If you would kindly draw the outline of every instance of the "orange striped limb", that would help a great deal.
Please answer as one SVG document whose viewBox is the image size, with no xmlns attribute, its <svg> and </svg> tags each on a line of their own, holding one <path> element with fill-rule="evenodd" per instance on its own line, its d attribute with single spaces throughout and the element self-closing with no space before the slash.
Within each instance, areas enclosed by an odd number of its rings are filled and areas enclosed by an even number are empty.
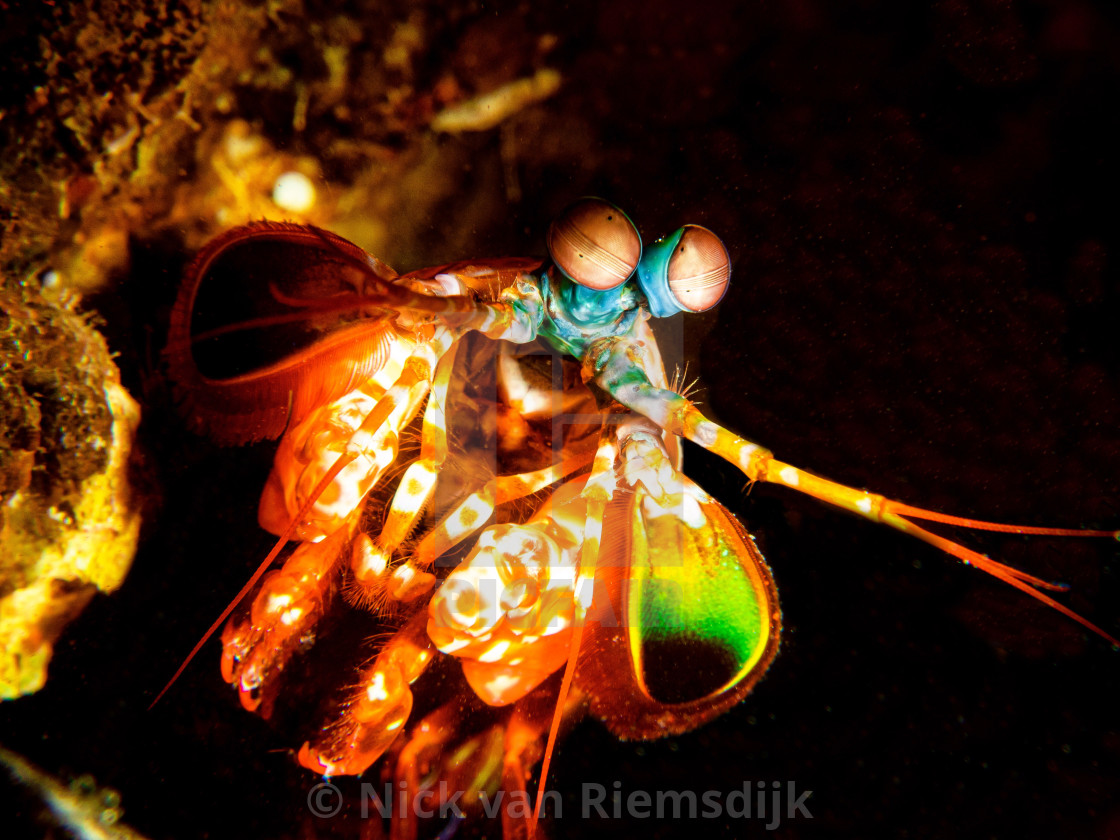
<svg viewBox="0 0 1120 840">
<path fill-rule="evenodd" d="M 385 384 L 373 381 L 314 413 L 285 435 L 277 451 L 272 472 L 261 500 L 259 518 L 262 526 L 276 534 L 286 528 L 295 511 L 304 505 L 312 492 L 318 492 L 308 515 L 300 522 L 295 533 L 300 539 L 319 540 L 346 523 L 396 460 L 401 433 L 410 424 L 430 390 L 439 361 L 456 340 L 448 330 L 437 327 L 427 339 L 416 343 L 401 342 L 394 346 L 394 362 L 385 369 L 396 376 Z M 328 488 L 316 491 L 320 477 L 330 469 L 343 452 L 355 455 Z"/>
<path fill-rule="evenodd" d="M 392 556 L 411 532 L 431 497 L 439 471 L 447 458 L 446 401 L 456 353 L 457 344 L 449 344 L 436 364 L 422 430 L 420 457 L 407 468 L 392 499 L 379 536 L 375 542 L 362 533 L 355 541 L 352 556 L 353 590 L 359 603 L 378 604 L 389 598 L 396 600 L 412 600 L 430 589 L 435 581 L 434 576 L 408 565 L 392 567 Z"/>
<path fill-rule="evenodd" d="M 390 565 L 390 554 L 385 550 L 383 537 L 376 543 L 365 534 L 358 534 L 353 541 L 351 567 L 359 587 L 357 600 L 375 609 L 391 601 L 411 601 L 430 591 L 437 578 L 429 570 L 438 558 L 486 525 L 497 506 L 540 492 L 588 464 L 590 456 L 583 453 L 565 456 L 559 464 L 531 472 L 496 477 L 466 498 L 418 542 L 412 555 L 406 562 Z M 409 479 L 407 471 L 402 484 Z"/>
<path fill-rule="evenodd" d="M 544 313 L 544 302 L 529 269 L 539 267 L 539 262 L 524 263 L 518 260 L 508 268 L 499 264 L 494 267 L 462 263 L 400 276 L 370 256 L 360 259 L 346 253 L 340 253 L 341 258 L 348 261 L 365 274 L 369 281 L 363 291 L 362 306 L 389 311 L 398 323 L 435 323 L 456 331 L 459 336 L 473 329 L 495 339 L 503 339 L 519 344 L 528 343 L 535 338 Z M 482 301 L 472 295 L 439 293 L 454 290 L 473 289 L 488 281 L 507 283 L 498 302 Z M 417 281 L 430 290 L 433 282 L 439 287 L 434 294 L 415 290 L 411 281 Z M 511 283 L 507 278 L 510 273 L 514 278 Z"/>
<path fill-rule="evenodd" d="M 253 589 L 279 555 L 321 492 L 328 487 L 346 466 L 357 457 L 354 453 L 347 452 L 342 454 L 328 472 L 320 479 L 319 484 L 309 498 L 279 535 L 279 539 L 241 589 L 209 627 L 180 664 L 175 672 L 149 705 L 149 709 L 155 706 L 179 678 L 205 644 L 240 603 Z"/>
<path fill-rule="evenodd" d="M 604 539 L 603 526 L 608 504 L 614 499 L 620 483 L 627 488 L 644 487 L 647 501 L 666 514 L 679 516 L 687 506 L 685 498 L 694 494 L 699 501 L 711 501 L 708 495 L 678 472 L 676 450 L 670 453 L 660 427 L 639 414 L 619 418 L 616 411 L 611 416 L 620 422 L 604 425 L 592 470 L 579 497 L 585 504 L 585 517 L 578 572 L 574 588 L 575 598 L 567 660 L 548 732 L 532 815 L 525 826 L 502 826 L 508 831 L 514 829 L 531 839 L 539 835 L 538 825 L 545 799 L 545 793 L 550 766 L 561 727 L 584 698 L 573 682 L 593 593 Z M 510 779 L 503 782 L 507 787 L 515 782 Z M 523 770 L 518 778 L 525 782 Z"/>
<path fill-rule="evenodd" d="M 380 260 L 334 234 L 309 226 L 285 226 L 282 236 L 303 243 L 316 238 L 332 260 L 348 268 L 352 285 L 358 292 L 357 299 L 343 303 L 349 308 L 383 312 L 401 324 L 435 323 L 460 331 L 477 330 L 492 338 L 500 338 L 519 343 L 532 341 L 543 317 L 544 305 L 533 275 L 541 266 L 541 261 L 509 258 L 459 262 L 400 275 Z M 473 294 L 483 290 L 491 294 L 492 289 L 502 289 L 499 302 L 481 301 Z M 298 309 L 303 301 L 288 297 L 285 301 Z M 243 237 L 260 235 L 246 228 Z M 339 301 L 327 301 L 327 307 L 338 307 Z M 223 243 L 215 243 L 219 252 L 227 246 Z M 335 274 L 346 276 L 346 272 L 335 270 Z M 319 307 L 320 301 L 307 301 Z"/>
<path fill-rule="evenodd" d="M 493 716 L 483 716 L 483 726 L 472 733 L 463 733 L 465 712 L 462 700 L 456 699 L 447 703 L 409 727 L 406 741 L 394 745 L 395 756 L 390 758 L 394 765 L 393 790 L 419 792 L 425 790 L 425 779 L 439 779 L 441 785 L 428 787 L 432 795 L 426 798 L 432 810 L 439 811 L 442 807 L 453 814 L 457 808 L 467 812 L 478 809 L 481 794 L 487 795 L 492 802 L 498 790 L 501 778 L 506 727 L 503 722 L 492 722 Z M 419 833 L 419 816 L 413 808 L 403 808 L 390 825 L 391 840 L 415 840 Z M 449 793 L 454 797 L 447 806 L 439 797 Z"/>
<path fill-rule="evenodd" d="M 294 654 L 312 638 L 316 626 L 331 603 L 340 569 L 338 562 L 346 535 L 344 530 L 321 542 L 300 544 L 280 569 L 265 575 L 248 614 L 243 621 L 230 621 L 222 633 L 223 651 L 221 665 L 223 680 L 237 687 L 241 704 L 249 711 L 259 711 L 263 717 L 269 717 L 278 686 L 278 677 Z"/>
<path fill-rule="evenodd" d="M 502 765 L 501 788 L 509 797 L 524 798 L 525 808 L 506 807 L 502 811 L 503 839 L 540 837 L 543 833 L 537 827 L 540 815 L 547 814 L 548 806 L 538 790 L 537 806 L 530 808 L 527 790 L 531 769 L 543 756 L 542 738 L 549 730 L 554 714 L 558 712 L 562 727 L 566 730 L 577 722 L 586 711 L 586 697 L 574 684 L 560 706 L 543 689 L 526 698 L 525 702 L 516 705 L 506 728 Z M 556 809 L 559 803 L 552 801 L 551 808 Z"/>
<path fill-rule="evenodd" d="M 394 552 L 411 532 L 421 512 L 428 502 L 435 485 L 438 472 L 446 460 L 448 452 L 447 439 L 446 398 L 454 363 L 456 345 L 452 346 L 440 360 L 433 382 L 424 416 L 419 459 L 408 467 L 393 498 L 378 540 L 380 546 L 388 554 Z"/>
<path fill-rule="evenodd" d="M 407 348 L 408 354 L 387 370 L 398 372 L 395 380 L 355 427 L 342 421 L 345 411 L 329 415 L 336 423 L 325 423 L 318 439 L 314 429 L 300 425 L 281 442 L 267 489 L 262 497 L 259 516 L 263 527 L 278 534 L 278 541 L 240 591 L 205 632 L 155 699 L 153 706 L 174 683 L 205 644 L 262 577 L 290 539 L 300 539 L 312 542 L 350 539 L 358 519 L 353 515 L 395 459 L 401 430 L 410 423 L 427 394 L 436 364 L 454 340 L 448 331 L 437 329 L 425 343 L 394 345 Z M 247 648 L 249 641 L 236 631 L 230 631 L 231 645 Z M 314 414 L 304 422 L 313 423 L 318 416 Z M 366 395 L 380 393 L 375 386 Z M 311 452 L 316 457 L 312 460 L 302 453 Z"/>
<path fill-rule="evenodd" d="M 559 415 L 572 415 L 589 414 L 596 410 L 588 392 L 584 389 L 578 390 L 562 381 L 556 383 L 551 376 L 542 378 L 539 374 L 535 376 L 526 372 L 521 363 L 523 357 L 511 351 L 511 345 L 503 344 L 498 355 L 499 391 L 503 403 L 511 407 L 517 417 L 527 420 L 555 418 Z"/>
<path fill-rule="evenodd" d="M 930 532 L 910 520 L 915 519 L 1007 533 L 1068 537 L 1120 537 L 1120 532 L 1008 525 L 937 513 L 833 482 L 775 459 L 770 451 L 757 444 L 743 439 L 705 417 L 686 397 L 652 384 L 642 368 L 649 351 L 642 341 L 624 337 L 604 339 L 592 346 L 585 360 L 585 372 L 622 404 L 656 422 L 666 430 L 690 440 L 737 466 L 751 480 L 780 484 L 922 540 L 995 577 L 1056 610 L 1115 645 L 1120 645 L 1115 637 L 1039 590 L 1064 590 L 1065 586 L 1053 584 L 991 559 L 956 542 Z"/>
<path fill-rule="evenodd" d="M 358 686 L 345 703 L 340 717 L 330 723 L 314 743 L 305 742 L 297 756 L 301 765 L 321 775 L 359 775 L 377 760 L 401 733 L 412 709 L 413 698 L 410 686 L 426 669 L 436 652 L 425 631 L 426 613 L 420 610 L 383 647 L 371 665 L 363 670 Z"/>
<path fill-rule="evenodd" d="M 517 840 L 528 837 L 532 806 L 527 790 L 532 768 L 540 759 L 554 704 L 553 693 L 549 685 L 534 692 L 494 721 L 494 714 L 472 716 L 471 710 L 465 711 L 461 700 L 451 700 L 408 728 L 406 740 L 396 742 L 392 747 L 393 787 L 395 791 L 423 792 L 426 779 L 440 779 L 440 787 L 430 786 L 433 795 L 426 802 L 436 811 L 440 806 L 439 791 L 454 792 L 454 806 L 469 816 L 492 803 L 500 803 L 503 840 Z M 389 830 L 391 840 L 415 840 L 419 835 L 419 821 L 413 809 L 406 808 L 394 818 Z M 579 689 L 573 689 L 564 708 L 565 728 L 579 720 L 587 705 Z"/>
<path fill-rule="evenodd" d="M 1011 525 L 948 515 L 915 507 L 875 494 L 844 486 L 769 457 L 757 466 L 759 480 L 781 484 L 915 537 L 991 575 L 1065 615 L 1111 643 L 1120 646 L 1120 641 L 1094 624 L 1040 590 L 1065 591 L 1067 586 L 1046 581 L 988 557 L 915 524 L 911 519 L 940 522 L 963 527 L 1014 534 L 1067 537 L 1117 537 L 1119 532 Z"/>
<path fill-rule="evenodd" d="M 578 571 L 574 587 L 574 610 L 566 663 L 544 751 L 541 772 L 527 833 L 529 840 L 535 838 L 544 800 L 549 769 L 566 708 L 573 691 L 573 683 L 588 610 L 590 609 L 594 592 L 594 583 L 603 537 L 603 522 L 607 505 L 611 500 L 617 487 L 616 464 L 619 452 L 618 437 L 623 428 L 604 425 L 591 473 L 580 496 L 586 503 L 586 515 Z"/>
<path fill-rule="evenodd" d="M 651 502 L 667 507 L 680 503 L 685 485 L 693 486 L 679 470 L 679 466 L 670 453 L 665 441 L 663 430 L 643 415 L 632 414 L 618 425 L 616 435 L 619 442 L 619 458 L 621 477 L 626 486 L 636 488 L 640 483 Z"/>
<path fill-rule="evenodd" d="M 423 364 L 414 364 L 418 354 L 426 355 L 427 345 L 421 345 L 410 357 L 394 383 L 376 401 L 364 392 L 354 392 L 325 408 L 326 415 L 315 413 L 283 439 L 275 457 L 273 471 L 261 500 L 259 518 L 263 527 L 276 533 L 286 528 L 296 512 L 310 502 L 310 508 L 297 525 L 296 536 L 301 539 L 318 540 L 347 523 L 396 458 L 401 431 L 411 422 L 428 392 L 431 383 Z M 319 489 L 320 478 L 333 468 L 338 459 L 347 455 L 352 456 L 328 487 Z M 350 417 L 361 420 L 355 427 Z"/>
<path fill-rule="evenodd" d="M 484 526 L 489 520 L 497 506 L 541 491 L 589 464 L 590 456 L 583 453 L 572 455 L 565 454 L 560 463 L 531 472 L 495 477 L 477 491 L 471 494 L 440 520 L 435 527 L 422 538 L 415 548 L 413 562 L 420 568 L 430 567 L 437 559 Z"/>
</svg>

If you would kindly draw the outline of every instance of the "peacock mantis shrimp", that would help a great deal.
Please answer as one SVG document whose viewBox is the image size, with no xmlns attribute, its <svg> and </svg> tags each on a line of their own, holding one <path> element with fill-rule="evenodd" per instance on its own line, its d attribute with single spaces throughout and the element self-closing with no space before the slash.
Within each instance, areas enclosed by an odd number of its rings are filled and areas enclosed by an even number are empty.
<svg viewBox="0 0 1120 840">
<path fill-rule="evenodd" d="M 259 508 L 260 523 L 280 540 L 174 677 L 251 592 L 252 600 L 223 629 L 222 673 L 248 709 L 268 717 L 281 693 L 284 671 L 315 642 L 322 621 L 344 601 L 370 612 L 386 633 L 317 735 L 299 749 L 299 763 L 322 776 L 361 775 L 384 756 L 391 780 L 414 791 L 444 787 L 465 793 L 461 805 L 476 808 L 480 794 L 502 789 L 526 806 L 502 811 L 505 837 L 533 835 L 557 733 L 587 710 L 621 738 L 650 739 L 690 730 L 737 704 L 761 678 L 777 653 L 782 618 L 771 572 L 746 529 L 715 499 L 683 474 L 678 438 L 685 438 L 734 464 L 750 482 L 774 482 L 916 537 L 1028 594 L 1114 644 L 1117 640 L 1046 593 L 1058 586 L 996 561 L 916 524 L 923 521 L 1019 534 L 1116 537 L 1114 532 L 1003 525 L 941 514 L 821 478 L 788 463 L 708 419 L 668 377 L 649 320 L 714 307 L 728 287 L 732 265 L 724 244 L 710 230 L 689 224 L 643 249 L 636 227 L 620 209 L 601 199 L 582 199 L 557 218 L 548 231 L 549 261 L 504 259 L 457 263 L 401 275 L 341 237 L 308 226 L 265 222 L 234 229 L 205 246 L 189 268 L 172 319 L 167 363 L 192 427 L 228 445 L 282 436 Z M 230 346 L 249 332 L 266 336 L 270 350 L 264 361 Z M 416 837 L 418 816 L 404 811 L 392 821 L 392 837 Z M 534 812 L 527 792 L 531 769 L 543 758 Z M 267 571 L 289 541 L 298 543 L 277 570 Z"/>
</svg>

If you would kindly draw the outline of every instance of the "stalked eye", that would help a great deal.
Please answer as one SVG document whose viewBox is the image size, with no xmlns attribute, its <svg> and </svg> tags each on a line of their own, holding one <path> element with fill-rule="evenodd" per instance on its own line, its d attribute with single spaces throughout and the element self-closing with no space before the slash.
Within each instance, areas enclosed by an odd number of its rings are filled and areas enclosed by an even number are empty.
<svg viewBox="0 0 1120 840">
<path fill-rule="evenodd" d="M 672 294 L 685 310 L 693 312 L 702 312 L 716 305 L 722 298 L 728 288 L 731 270 L 730 257 L 720 238 L 703 226 L 687 225 L 668 262 L 668 285 Z"/>
<path fill-rule="evenodd" d="M 638 269 L 639 284 L 646 296 L 651 313 L 657 317 L 665 317 L 681 312 L 702 312 L 716 305 L 722 298 L 729 284 L 731 266 L 729 254 L 719 237 L 706 228 L 695 225 L 688 225 L 649 245 L 642 257 Z"/>
<path fill-rule="evenodd" d="M 547 238 L 547 246 L 553 262 L 570 279 L 581 286 L 600 291 L 616 288 L 631 277 L 640 260 L 642 251 L 641 239 L 636 228 L 629 218 L 616 206 L 600 198 L 583 198 L 567 208 L 550 226 Z"/>
</svg>

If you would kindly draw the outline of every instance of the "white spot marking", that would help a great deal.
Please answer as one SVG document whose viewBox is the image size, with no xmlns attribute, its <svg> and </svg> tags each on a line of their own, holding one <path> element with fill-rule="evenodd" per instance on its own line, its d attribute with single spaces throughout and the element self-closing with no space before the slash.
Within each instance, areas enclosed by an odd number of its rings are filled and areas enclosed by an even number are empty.
<svg viewBox="0 0 1120 840">
<path fill-rule="evenodd" d="M 499 662 L 511 645 L 510 641 L 503 640 L 494 643 L 489 650 L 485 652 L 478 657 L 478 661 L 485 663 L 492 663 Z"/>
<path fill-rule="evenodd" d="M 382 702 L 388 700 L 389 696 L 385 688 L 385 679 L 383 673 L 377 672 L 374 677 L 372 682 L 367 690 L 367 698 L 372 702 Z"/>
<path fill-rule="evenodd" d="M 439 649 L 442 653 L 450 655 L 461 649 L 466 647 L 470 644 L 470 640 L 462 639 L 455 639 L 440 646 Z"/>
<path fill-rule="evenodd" d="M 687 494 L 682 495 L 681 518 L 690 529 L 699 529 L 705 525 L 706 520 L 699 504 L 694 498 Z"/>
<path fill-rule="evenodd" d="M 269 596 L 266 605 L 266 612 L 271 613 L 278 612 L 287 607 L 291 604 L 292 598 L 290 594 L 275 594 Z"/>
<path fill-rule="evenodd" d="M 499 699 L 503 698 L 508 691 L 515 688 L 519 685 L 519 680 L 516 676 L 506 675 L 496 675 L 485 683 L 486 690 L 490 697 Z"/>
</svg>

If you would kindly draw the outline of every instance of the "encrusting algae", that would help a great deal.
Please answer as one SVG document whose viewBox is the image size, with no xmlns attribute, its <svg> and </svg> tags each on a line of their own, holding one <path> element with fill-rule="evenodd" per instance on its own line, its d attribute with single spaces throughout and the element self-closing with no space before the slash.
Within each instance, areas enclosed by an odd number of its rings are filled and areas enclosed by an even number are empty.
<svg viewBox="0 0 1120 840">
<path fill-rule="evenodd" d="M 97 591 L 111 592 L 121 585 L 136 549 L 140 519 L 138 506 L 129 488 L 128 463 L 139 415 L 138 406 L 120 384 L 119 375 L 101 335 L 81 315 L 63 306 L 5 288 L 0 294 L 0 652 L 0 698 L 7 699 L 36 691 L 44 684 L 54 641 Z"/>
</svg>

